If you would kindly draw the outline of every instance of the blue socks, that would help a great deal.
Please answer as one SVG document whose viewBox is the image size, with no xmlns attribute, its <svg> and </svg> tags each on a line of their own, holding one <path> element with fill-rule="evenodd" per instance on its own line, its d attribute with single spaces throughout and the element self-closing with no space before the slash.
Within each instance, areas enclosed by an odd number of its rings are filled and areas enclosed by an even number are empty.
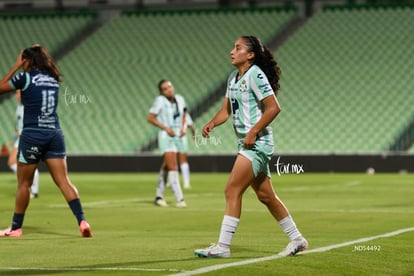
<svg viewBox="0 0 414 276">
<path fill-rule="evenodd" d="M 24 217 L 25 214 L 17 214 L 15 212 L 13 216 L 11 230 L 15 230 L 21 228 L 22 228 Z"/>
<path fill-rule="evenodd" d="M 85 219 L 83 211 L 80 200 L 79 198 L 73 200 L 69 202 L 68 201 L 69 206 L 71 209 L 73 213 L 76 217 L 78 222 L 78 225 L 80 225 L 81 221 Z"/>
<path fill-rule="evenodd" d="M 78 222 L 78 225 L 80 225 L 81 221 L 86 219 L 85 218 L 82 206 L 79 198 L 78 198 L 68 202 L 69 206 L 73 213 L 75 215 Z M 14 230 L 21 228 L 22 228 L 24 218 L 25 214 L 20 214 L 14 213 L 12 221 L 11 229 Z"/>
</svg>

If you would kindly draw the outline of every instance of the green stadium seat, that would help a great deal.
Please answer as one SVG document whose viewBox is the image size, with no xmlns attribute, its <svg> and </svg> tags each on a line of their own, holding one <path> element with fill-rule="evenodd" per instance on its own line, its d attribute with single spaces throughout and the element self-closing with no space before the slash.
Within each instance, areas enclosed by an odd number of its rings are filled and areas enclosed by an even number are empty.
<svg viewBox="0 0 414 276">
<path fill-rule="evenodd" d="M 309 152 L 330 153 L 381 152 L 387 150 L 387 146 L 410 115 L 414 101 L 412 90 L 402 88 L 402 83 L 413 85 L 413 81 L 409 79 L 409 72 L 406 68 L 406 60 L 409 55 L 409 48 L 404 46 L 414 42 L 414 38 L 406 26 L 414 23 L 414 10 L 410 8 L 404 9 L 328 10 L 315 14 L 299 32 L 291 37 L 287 43 L 277 52 L 283 74 L 281 85 L 280 101 L 284 115 L 278 124 L 280 135 L 279 152 Z M 297 143 L 298 139 L 318 141 L 310 148 L 302 143 Z M 298 116 L 302 122 L 298 124 Z"/>
<path fill-rule="evenodd" d="M 70 154 L 132 154 L 157 136 L 157 129 L 147 122 L 148 111 L 158 92 L 157 83 L 162 78 L 172 80 L 177 92 L 185 97 L 190 110 L 195 107 L 225 79 L 233 68 L 229 61 L 229 53 L 236 37 L 252 33 L 268 43 L 285 24 L 295 16 L 294 10 L 266 9 L 247 10 L 136 12 L 126 12 L 110 21 L 60 61 L 59 66 L 64 74 L 59 111 L 67 142 L 67 149 Z M 414 8 L 325 9 L 312 17 L 274 53 L 282 69 L 281 90 L 278 96 L 283 111 L 272 124 L 276 143 L 276 153 L 383 153 L 412 117 L 414 80 L 411 75 L 411 49 L 414 42 L 410 27 L 414 25 Z M 0 17 L 0 32 L 8 34 L 11 38 L 0 45 L 0 55 L 8 57 L 2 65 L 5 72 L 14 61 L 16 54 L 12 50 L 35 41 L 40 42 L 53 52 L 90 22 L 94 16 L 75 16 L 18 18 L 12 17 Z M 190 154 L 236 153 L 237 148 L 230 120 L 213 131 L 211 139 L 201 139 L 201 128 L 221 108 L 222 99 L 211 105 L 208 111 L 195 119 L 195 124 L 199 131 L 195 141 L 190 140 Z M 1 103 L 0 118 L 2 140 L 9 140 L 13 134 L 15 101 L 11 98 Z M 77 97 L 89 97 L 93 102 L 67 104 L 62 96 L 65 90 Z M 26 34 L 26 29 L 34 24 L 46 27 L 53 26 L 56 30 Z M 12 26 L 17 26 L 14 33 L 10 32 Z M 414 152 L 413 146 L 408 152 Z"/>
<path fill-rule="evenodd" d="M 157 130 L 147 123 L 148 111 L 158 92 L 157 85 L 158 81 L 164 78 L 172 81 L 178 93 L 185 97 L 190 110 L 221 83 L 231 68 L 229 54 L 234 42 L 237 37 L 246 33 L 255 34 L 266 41 L 275 35 L 281 26 L 294 16 L 294 11 L 283 11 L 276 9 L 260 9 L 244 12 L 231 11 L 173 12 L 148 12 L 126 13 L 110 21 L 60 62 L 62 70 L 71 74 L 66 83 L 70 87 L 77 87 L 96 100 L 85 109 L 77 108 L 80 118 L 83 112 L 99 114 L 90 124 L 99 124 L 101 128 L 95 129 L 90 126 L 89 131 L 96 131 L 94 135 L 95 139 L 103 139 L 102 143 L 112 147 L 104 146 L 100 149 L 83 148 L 77 147 L 77 152 L 68 146 L 68 152 L 84 154 L 105 153 L 130 153 L 134 152 L 156 136 Z M 70 110 L 61 108 L 61 120 L 72 117 Z M 103 135 L 107 130 L 113 130 L 116 142 L 111 141 L 109 135 Z M 71 139 L 74 129 L 67 132 L 67 140 Z M 126 113 L 115 112 L 119 109 Z"/>
</svg>

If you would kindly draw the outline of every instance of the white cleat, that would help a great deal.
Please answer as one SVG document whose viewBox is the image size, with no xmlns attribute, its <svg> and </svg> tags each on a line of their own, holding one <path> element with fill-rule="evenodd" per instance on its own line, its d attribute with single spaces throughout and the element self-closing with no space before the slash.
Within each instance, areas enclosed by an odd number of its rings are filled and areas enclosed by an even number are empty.
<svg viewBox="0 0 414 276">
<path fill-rule="evenodd" d="M 168 206 L 167 202 L 163 199 L 161 198 L 159 198 L 155 200 L 154 203 L 155 205 L 163 207 L 168 207 Z"/>
<path fill-rule="evenodd" d="M 202 258 L 225 258 L 230 257 L 231 253 L 229 248 L 225 248 L 217 244 L 212 244 L 208 247 L 203 249 L 198 249 L 194 251 L 194 254 L 199 257 Z"/>
<path fill-rule="evenodd" d="M 308 243 L 306 239 L 302 237 L 302 238 L 295 239 L 291 241 L 283 251 L 278 254 L 278 255 L 283 256 L 293 256 L 297 254 L 299 252 L 306 250 L 308 246 Z"/>
<path fill-rule="evenodd" d="M 183 201 L 177 202 L 176 206 L 179 208 L 186 208 L 187 206 L 187 205 L 184 200 L 181 200 Z"/>
</svg>

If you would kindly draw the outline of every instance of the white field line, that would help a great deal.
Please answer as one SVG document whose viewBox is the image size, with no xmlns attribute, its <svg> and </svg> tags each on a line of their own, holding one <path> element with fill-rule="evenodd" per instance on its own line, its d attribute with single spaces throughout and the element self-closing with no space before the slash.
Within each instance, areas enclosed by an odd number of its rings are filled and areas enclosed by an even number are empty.
<svg viewBox="0 0 414 276">
<path fill-rule="evenodd" d="M 344 184 L 347 186 L 354 186 L 362 184 L 361 183 L 361 181 L 351 181 Z"/>
<path fill-rule="evenodd" d="M 210 266 L 190 271 L 182 271 L 177 269 L 137 268 L 102 267 L 103 268 L 91 267 L 69 268 L 61 267 L 63 268 L 41 267 L 0 267 L 0 271 L 4 270 L 15 271 L 58 271 L 108 271 L 135 271 L 158 272 L 175 272 L 169 276 L 187 276 L 200 274 L 214 271 L 230 267 L 240 266 L 255 263 L 284 258 L 283 256 L 275 255 L 270 256 L 252 259 L 236 262 L 224 264 Z M 385 238 L 395 236 L 407 232 L 414 231 L 414 227 L 398 230 L 380 235 L 368 237 L 346 242 L 313 249 L 298 253 L 301 254 L 307 254 L 325 252 L 330 250 L 339 248 L 359 243 L 362 243 L 381 238 Z"/>
<path fill-rule="evenodd" d="M 277 183 L 275 186 L 276 191 L 280 191 L 287 192 L 287 191 L 292 192 L 299 192 L 311 190 L 314 191 L 331 189 L 334 188 L 334 189 L 339 188 L 350 187 L 360 185 L 363 183 L 359 180 L 353 180 L 343 183 L 334 183 L 322 185 L 314 185 L 310 186 L 306 185 L 304 186 L 290 187 L 278 187 Z"/>
<path fill-rule="evenodd" d="M 115 199 L 111 200 L 94 201 L 88 202 L 82 202 L 82 206 L 85 207 L 98 207 L 102 206 L 105 207 L 122 204 L 127 203 L 148 202 L 152 202 L 154 201 L 154 197 L 138 197 L 136 198 Z M 202 197 L 200 196 L 207 197 L 215 196 L 218 194 L 210 193 L 206 193 L 204 194 L 194 194 L 186 195 L 186 198 L 197 198 Z M 68 208 L 68 205 L 64 203 L 61 203 L 57 204 L 52 204 L 48 205 L 48 207 L 53 208 Z"/>
<path fill-rule="evenodd" d="M 236 262 L 217 265 L 210 266 L 190 271 L 187 271 L 175 274 L 171 274 L 171 276 L 185 276 L 196 275 L 210 272 L 226 268 L 245 265 L 255 263 L 273 260 L 277 259 L 284 258 L 283 256 L 275 255 L 265 257 L 252 259 Z M 381 238 L 385 238 L 395 236 L 407 232 L 414 231 L 414 227 L 410 228 L 401 229 L 391 232 L 375 236 L 368 237 L 346 242 L 332 245 L 313 249 L 309 250 L 299 253 L 300 254 L 307 254 L 325 252 L 330 250 L 339 248 L 359 243 L 362 243 Z"/>
<path fill-rule="evenodd" d="M 414 209 L 405 210 L 401 209 L 398 210 L 373 208 L 361 209 L 316 209 L 292 209 L 291 211 L 297 212 L 328 213 L 365 213 L 369 212 L 378 213 L 414 213 Z M 128 198 L 124 199 L 118 199 L 110 200 L 94 201 L 82 203 L 84 208 L 108 208 L 116 206 L 123 205 L 126 203 L 153 202 L 153 198 Z M 223 208 L 193 208 L 190 204 L 187 209 L 194 211 L 209 212 L 216 211 L 223 211 Z M 266 213 L 269 211 L 264 208 L 244 208 L 242 212 L 253 212 Z M 51 204 L 47 206 L 50 208 L 68 208 L 68 204 Z M 193 194 L 185 197 L 188 198 L 197 198 L 201 196 L 200 194 Z M 215 196 L 217 194 L 207 193 L 202 196 L 207 197 Z M 155 206 L 149 203 L 148 207 L 153 207 Z"/>
</svg>

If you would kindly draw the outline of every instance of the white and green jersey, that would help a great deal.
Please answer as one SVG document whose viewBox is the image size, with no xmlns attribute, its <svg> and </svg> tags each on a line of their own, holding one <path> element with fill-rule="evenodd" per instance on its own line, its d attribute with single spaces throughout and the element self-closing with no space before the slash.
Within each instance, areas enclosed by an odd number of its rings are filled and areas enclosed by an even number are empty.
<svg viewBox="0 0 414 276">
<path fill-rule="evenodd" d="M 237 80 L 238 70 L 234 71 L 229 77 L 227 86 L 226 97 L 230 100 L 233 121 L 233 125 L 236 135 L 239 140 L 239 144 L 242 143 L 246 135 L 250 130 L 262 117 L 264 110 L 264 106 L 261 101 L 265 98 L 274 94 L 273 90 L 264 72 L 256 65 L 252 65 L 239 81 Z M 268 126 L 259 133 L 258 132 L 257 142 L 261 142 L 273 146 L 274 144 L 272 130 L 270 126 Z"/>
<path fill-rule="evenodd" d="M 151 114 L 155 114 L 157 116 L 157 120 L 164 125 L 174 130 L 176 135 L 179 136 L 182 128 L 183 116 L 186 105 L 184 98 L 180 95 L 175 95 L 175 103 L 173 103 L 164 96 L 160 95 L 155 100 L 149 111 Z"/>
</svg>

